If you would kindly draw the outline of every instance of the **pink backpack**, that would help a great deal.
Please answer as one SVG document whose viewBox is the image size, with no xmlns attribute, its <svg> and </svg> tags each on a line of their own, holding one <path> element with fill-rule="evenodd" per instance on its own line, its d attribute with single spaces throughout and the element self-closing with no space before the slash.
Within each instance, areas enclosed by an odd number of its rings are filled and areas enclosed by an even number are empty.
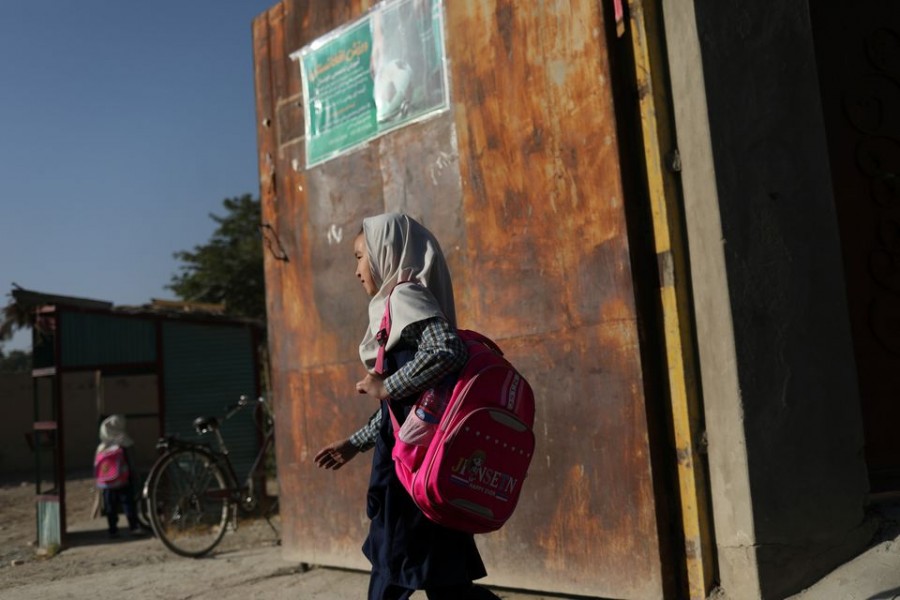
<svg viewBox="0 0 900 600">
<path fill-rule="evenodd" d="M 107 489 L 124 487 L 129 482 L 129 468 L 125 453 L 123 448 L 117 445 L 112 445 L 96 453 L 94 463 L 94 469 L 95 481 L 98 488 Z"/>
<path fill-rule="evenodd" d="M 488 338 L 474 331 L 458 330 L 458 335 L 467 345 L 469 357 L 455 382 L 425 391 L 401 428 L 392 408 L 388 405 L 394 429 L 395 444 L 392 452 L 397 476 L 422 512 L 431 520 L 446 527 L 470 533 L 485 533 L 499 529 L 511 516 L 517 504 L 534 450 L 535 440 L 533 432 L 534 398 L 530 385 L 503 356 L 498 346 Z M 422 420 L 422 401 L 449 395 L 438 424 L 431 425 Z M 389 335 L 391 318 L 389 300 L 381 326 Z M 383 345 L 379 350 L 379 367 L 383 362 Z"/>
</svg>

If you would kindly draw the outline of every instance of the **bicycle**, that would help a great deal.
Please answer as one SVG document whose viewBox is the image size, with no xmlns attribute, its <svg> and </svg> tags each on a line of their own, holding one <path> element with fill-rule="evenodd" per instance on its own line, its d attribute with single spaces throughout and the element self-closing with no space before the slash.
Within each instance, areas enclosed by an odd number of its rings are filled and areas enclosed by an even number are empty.
<svg viewBox="0 0 900 600">
<path fill-rule="evenodd" d="M 259 504 L 261 495 L 256 482 L 268 451 L 274 442 L 273 418 L 270 406 L 261 397 L 254 402 L 242 395 L 238 403 L 227 408 L 222 423 L 244 408 L 253 405 L 260 407 L 264 417 L 264 439 L 253 464 L 243 484 L 238 485 L 238 478 L 220 430 L 220 420 L 215 417 L 197 417 L 192 425 L 199 435 L 215 434 L 217 449 L 201 442 L 185 441 L 171 435 L 160 439 L 156 446 L 162 453 L 152 467 L 145 484 L 142 495 L 147 507 L 152 530 L 167 548 L 178 555 L 197 558 L 208 554 L 222 541 L 230 520 L 233 530 L 237 529 L 237 511 L 252 512 Z M 279 533 L 270 518 L 277 506 L 277 497 L 264 516 L 277 537 Z"/>
</svg>

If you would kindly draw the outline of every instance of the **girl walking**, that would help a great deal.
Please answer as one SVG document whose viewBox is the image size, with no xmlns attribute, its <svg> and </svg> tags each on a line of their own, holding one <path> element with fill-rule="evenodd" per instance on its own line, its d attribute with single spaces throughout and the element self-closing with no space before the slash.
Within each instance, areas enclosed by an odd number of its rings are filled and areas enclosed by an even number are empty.
<svg viewBox="0 0 900 600">
<path fill-rule="evenodd" d="M 424 589 L 429 600 L 499 599 L 495 594 L 471 582 L 487 575 L 472 535 L 438 526 L 423 515 L 395 475 L 391 452 L 394 442 L 388 401 L 398 418 L 405 419 L 420 392 L 431 387 L 466 364 L 467 350 L 455 332 L 456 322 L 452 284 L 448 268 L 438 242 L 426 228 L 405 214 L 390 213 L 364 219 L 362 230 L 355 240 L 356 276 L 369 298 L 369 323 L 359 347 L 360 358 L 368 374 L 355 385 L 358 392 L 374 398 L 381 405 L 365 426 L 348 438 L 321 449 L 314 458 L 319 468 L 338 469 L 359 453 L 375 447 L 366 505 L 371 528 L 362 549 L 372 565 L 368 600 L 407 600 L 416 589 Z M 391 303 L 392 323 L 390 337 L 378 336 L 387 300 Z M 385 363 L 382 374 L 376 374 L 376 360 L 380 343 L 384 343 Z"/>
</svg>

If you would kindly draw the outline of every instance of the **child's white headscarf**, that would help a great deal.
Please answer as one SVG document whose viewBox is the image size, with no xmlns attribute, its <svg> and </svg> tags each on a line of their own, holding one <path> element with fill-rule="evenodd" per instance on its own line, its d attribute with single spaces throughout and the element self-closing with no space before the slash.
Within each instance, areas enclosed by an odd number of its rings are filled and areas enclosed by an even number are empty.
<svg viewBox="0 0 900 600">
<path fill-rule="evenodd" d="M 386 300 L 390 295 L 392 320 L 391 333 L 385 347 L 387 351 L 397 344 L 404 328 L 413 323 L 441 315 L 455 328 L 456 318 L 451 277 L 444 256 L 436 239 L 426 228 L 405 214 L 389 213 L 364 219 L 363 229 L 370 267 L 378 291 L 369 304 L 369 325 L 359 347 L 360 358 L 371 373 L 377 356 L 378 344 L 376 337 L 384 313 Z M 420 284 L 401 286 L 391 293 L 395 286 L 403 282 L 412 282 Z"/>
<path fill-rule="evenodd" d="M 98 452 L 113 445 L 118 445 L 122 447 L 129 447 L 133 445 L 133 441 L 128 435 L 126 431 L 126 420 L 124 416 L 116 414 L 107 418 L 101 423 L 99 431 L 100 443 L 98 447 Z"/>
</svg>

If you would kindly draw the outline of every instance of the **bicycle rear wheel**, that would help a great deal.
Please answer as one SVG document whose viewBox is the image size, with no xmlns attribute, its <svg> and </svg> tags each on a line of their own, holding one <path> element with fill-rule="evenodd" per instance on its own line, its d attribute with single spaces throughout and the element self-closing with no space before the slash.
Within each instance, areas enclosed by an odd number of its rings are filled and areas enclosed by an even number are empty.
<svg viewBox="0 0 900 600">
<path fill-rule="evenodd" d="M 151 525 L 155 533 L 167 548 L 179 555 L 190 557 L 200 557 L 211 551 L 221 540 L 225 534 L 230 512 L 230 481 L 211 454 L 201 449 L 178 449 L 163 457 L 154 472 L 148 487 L 148 499 Z"/>
</svg>

